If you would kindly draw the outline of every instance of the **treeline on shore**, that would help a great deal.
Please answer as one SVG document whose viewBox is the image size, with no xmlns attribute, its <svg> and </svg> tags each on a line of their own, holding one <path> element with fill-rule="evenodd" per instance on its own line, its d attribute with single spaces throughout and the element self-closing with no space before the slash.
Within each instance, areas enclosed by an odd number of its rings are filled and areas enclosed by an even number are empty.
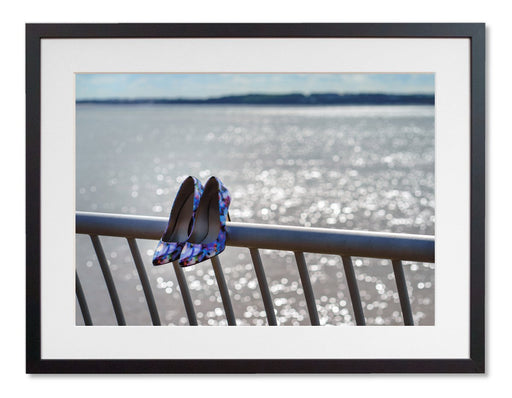
<svg viewBox="0 0 512 398">
<path fill-rule="evenodd" d="M 293 94 L 254 94 L 225 96 L 201 99 L 185 98 L 151 98 L 129 99 L 118 98 L 114 99 L 83 99 L 75 101 L 79 104 L 228 104 L 232 105 L 236 104 L 257 105 L 432 105 L 436 102 L 433 94 L 389 94 L 375 93 L 347 94 L 325 93 L 312 94 L 308 95 L 291 93 Z"/>
</svg>

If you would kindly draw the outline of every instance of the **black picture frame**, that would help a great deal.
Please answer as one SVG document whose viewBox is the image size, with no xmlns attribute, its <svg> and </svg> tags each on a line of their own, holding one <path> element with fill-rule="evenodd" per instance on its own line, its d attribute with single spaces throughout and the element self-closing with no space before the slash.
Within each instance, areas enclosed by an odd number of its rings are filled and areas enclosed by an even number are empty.
<svg viewBox="0 0 512 398">
<path fill-rule="evenodd" d="M 410 23 L 302 24 L 188 24 L 26 24 L 26 283 L 26 373 L 33 373 L 485 373 L 485 367 L 485 23 Z M 40 231 L 41 209 L 41 173 L 41 40 L 50 38 L 342 38 L 466 38 L 470 40 L 470 85 L 471 89 L 470 154 L 470 357 L 466 359 L 256 359 L 143 360 L 139 359 L 121 360 L 50 360 L 41 358 L 41 242 Z"/>
</svg>

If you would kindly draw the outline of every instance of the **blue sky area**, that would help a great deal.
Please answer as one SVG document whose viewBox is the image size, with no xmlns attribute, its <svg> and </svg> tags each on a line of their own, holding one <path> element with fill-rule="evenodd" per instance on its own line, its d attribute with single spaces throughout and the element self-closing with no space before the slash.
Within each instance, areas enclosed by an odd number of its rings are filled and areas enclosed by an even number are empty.
<svg viewBox="0 0 512 398">
<path fill-rule="evenodd" d="M 308 94 L 325 92 L 334 93 L 375 93 L 410 94 L 434 94 L 434 74 L 377 74 L 372 74 L 76 74 L 76 96 L 77 100 L 88 99 L 106 99 L 165 98 L 204 98 L 253 93 L 266 93 L 271 94 L 296 93 Z"/>
</svg>

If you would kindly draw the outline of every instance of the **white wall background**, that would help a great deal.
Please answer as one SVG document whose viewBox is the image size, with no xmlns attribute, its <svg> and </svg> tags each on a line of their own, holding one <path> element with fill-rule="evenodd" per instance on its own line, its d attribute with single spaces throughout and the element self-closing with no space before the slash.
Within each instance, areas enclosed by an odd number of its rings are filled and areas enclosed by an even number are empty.
<svg viewBox="0 0 512 398">
<path fill-rule="evenodd" d="M 93 395 L 142 396 L 163 395 L 260 397 L 263 393 L 275 396 L 305 396 L 331 394 L 348 396 L 409 395 L 420 397 L 457 394 L 462 397 L 475 397 L 509 390 L 511 347 L 510 314 L 512 270 L 508 247 L 512 220 L 511 213 L 510 184 L 512 133 L 510 126 L 511 65 L 510 58 L 511 22 L 506 2 L 459 1 L 433 0 L 426 2 L 415 2 L 403 0 L 345 2 L 317 0 L 309 2 L 265 0 L 249 2 L 231 0 L 201 1 L 108 1 L 103 0 L 71 1 L 46 0 L 12 2 L 3 6 L 0 26 L 1 54 L 0 131 L 1 209 L 0 246 L 2 254 L 0 292 L 1 313 L 0 376 L 2 395 L 51 397 L 89 397 Z M 347 22 L 487 22 L 487 180 L 487 320 L 487 375 L 324 375 L 188 376 L 28 376 L 24 374 L 25 360 L 25 271 L 25 206 L 25 172 L 24 168 L 25 132 L 25 58 L 24 25 L 29 22 Z"/>
</svg>

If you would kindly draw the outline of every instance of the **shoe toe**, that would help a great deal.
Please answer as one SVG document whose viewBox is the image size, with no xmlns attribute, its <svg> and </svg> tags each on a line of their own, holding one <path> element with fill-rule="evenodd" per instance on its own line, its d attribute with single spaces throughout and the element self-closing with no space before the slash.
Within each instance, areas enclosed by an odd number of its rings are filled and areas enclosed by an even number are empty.
<svg viewBox="0 0 512 398">
<path fill-rule="evenodd" d="M 153 258 L 153 265 L 160 265 L 168 263 L 177 260 L 181 254 L 182 246 L 180 243 L 174 242 L 166 242 L 160 241 L 155 251 Z"/>
</svg>

